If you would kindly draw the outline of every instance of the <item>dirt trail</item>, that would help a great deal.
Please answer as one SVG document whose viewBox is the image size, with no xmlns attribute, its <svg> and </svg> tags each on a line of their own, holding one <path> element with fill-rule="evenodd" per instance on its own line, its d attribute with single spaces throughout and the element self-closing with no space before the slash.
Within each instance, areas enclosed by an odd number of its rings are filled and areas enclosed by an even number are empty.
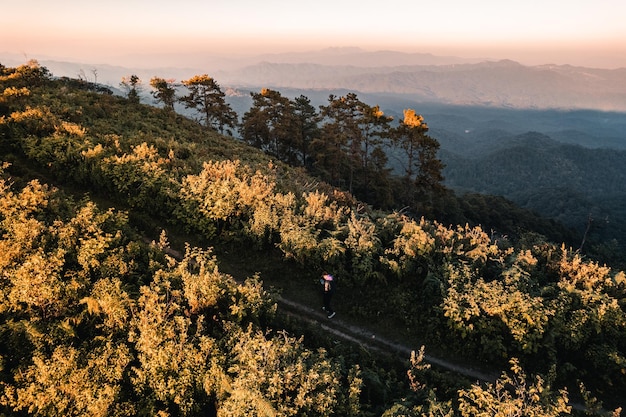
<svg viewBox="0 0 626 417">
<path fill-rule="evenodd" d="M 396 353 L 407 359 L 410 357 L 411 352 L 419 350 L 419 346 L 410 347 L 399 342 L 390 340 L 362 326 L 354 326 L 346 319 L 342 318 L 338 315 L 332 319 L 328 319 L 321 309 L 319 311 L 290 300 L 281 297 L 278 301 L 278 309 L 293 314 L 301 319 L 317 325 L 324 330 L 343 340 L 360 345 L 364 349 L 386 353 Z M 485 373 L 484 371 L 464 366 L 426 354 L 425 361 L 433 365 L 465 376 L 474 379 L 487 382 L 494 382 L 498 375 Z"/>
<path fill-rule="evenodd" d="M 419 350 L 420 346 L 408 346 L 402 342 L 390 339 L 379 334 L 371 329 L 351 323 L 348 318 L 343 317 L 339 314 L 332 319 L 328 319 L 325 313 L 321 309 L 315 309 L 303 303 L 281 296 L 276 300 L 279 313 L 290 314 L 315 326 L 331 334 L 338 339 L 357 344 L 367 350 L 386 354 L 394 353 L 407 360 L 413 351 Z M 472 379 L 485 382 L 494 382 L 500 375 L 464 365 L 426 353 L 424 357 L 426 362 L 436 367 L 459 374 Z M 233 267 L 232 262 L 219 262 L 224 260 L 218 256 L 218 263 L 220 267 L 220 271 L 229 275 L 238 282 L 242 282 L 249 276 Z M 165 251 L 178 260 L 182 259 L 182 253 L 174 249 L 170 248 Z M 146 237 L 145 242 L 151 242 Z M 428 345 L 425 350 L 428 352 Z"/>
<path fill-rule="evenodd" d="M 394 353 L 404 358 L 408 359 L 413 351 L 419 350 L 420 346 L 408 346 L 402 342 L 390 339 L 380 335 L 365 326 L 352 324 L 347 318 L 342 318 L 339 314 L 332 319 L 328 319 L 325 313 L 321 309 L 315 309 L 302 303 L 281 296 L 277 300 L 278 313 L 291 314 L 299 319 L 315 325 L 339 339 L 356 344 L 366 350 L 383 354 Z M 426 353 L 423 360 L 435 367 L 461 375 L 479 382 L 494 383 L 502 374 L 479 369 Z M 220 271 L 229 275 L 238 282 L 242 283 L 250 275 L 234 272 L 231 262 L 221 263 L 217 256 Z M 182 253 L 169 247 L 165 252 L 179 260 L 183 259 Z M 568 403 L 577 412 L 585 412 L 585 405 L 578 403 Z M 154 241 L 144 237 L 146 244 Z M 222 266 L 226 266 L 228 272 L 223 270 Z M 245 265 L 249 268 L 258 265 Z"/>
</svg>

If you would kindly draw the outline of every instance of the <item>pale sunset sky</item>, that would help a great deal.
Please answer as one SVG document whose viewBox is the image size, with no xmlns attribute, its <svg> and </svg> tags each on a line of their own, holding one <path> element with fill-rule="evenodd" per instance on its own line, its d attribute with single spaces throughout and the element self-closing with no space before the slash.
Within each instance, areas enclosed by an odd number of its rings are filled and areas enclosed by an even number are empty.
<svg viewBox="0 0 626 417">
<path fill-rule="evenodd" d="M 169 62 L 170 53 L 185 53 L 238 55 L 306 51 L 331 47 L 358 47 L 367 50 L 390 50 L 460 56 L 467 58 L 512 59 L 529 65 L 555 63 L 604 68 L 626 67 L 626 0 L 386 0 L 382 1 L 362 0 L 183 0 L 173 1 L 151 0 L 110 0 L 104 1 L 74 0 L 6 0 L 0 6 L 0 52 L 21 54 L 29 59 L 56 58 L 91 63 L 126 64 L 147 55 L 163 54 L 163 65 L 184 65 L 184 62 Z"/>
</svg>

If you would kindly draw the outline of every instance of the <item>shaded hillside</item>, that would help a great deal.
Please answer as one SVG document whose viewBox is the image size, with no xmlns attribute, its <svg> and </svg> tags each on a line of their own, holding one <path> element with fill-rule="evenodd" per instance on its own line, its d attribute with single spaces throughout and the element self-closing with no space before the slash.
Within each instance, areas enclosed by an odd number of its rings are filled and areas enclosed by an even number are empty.
<svg viewBox="0 0 626 417">
<path fill-rule="evenodd" d="M 440 140 L 442 149 L 449 149 L 465 156 L 477 156 L 489 151 L 491 146 L 499 146 L 500 141 L 506 143 L 507 138 L 533 131 L 543 134 L 561 143 L 580 145 L 587 148 L 626 149 L 626 113 L 607 112 L 583 110 L 562 111 L 553 109 L 535 110 L 492 109 L 484 107 L 474 107 L 454 106 L 450 107 L 423 105 L 424 113 L 430 121 L 431 130 Z"/>
<path fill-rule="evenodd" d="M 487 140 L 474 146 L 474 151 L 468 155 L 455 154 L 448 150 L 441 155 L 447 165 L 445 170 L 446 184 L 456 190 L 501 195 L 510 199 L 523 207 L 528 208 L 582 231 L 586 226 L 590 217 L 596 220 L 593 230 L 596 242 L 616 239 L 623 247 L 626 228 L 624 207 L 626 203 L 626 152 L 606 149 L 589 149 L 579 146 L 563 144 L 538 133 L 528 133 L 523 135 Z"/>
<path fill-rule="evenodd" d="M 475 153 L 473 158 L 460 159 L 460 155 L 453 155 L 458 159 L 446 169 L 446 179 L 451 186 L 464 188 L 479 192 L 490 192 L 502 195 L 511 196 L 530 188 L 541 189 L 562 188 L 575 190 L 594 198 L 606 197 L 613 194 L 620 195 L 626 193 L 626 152 L 606 149 L 589 149 L 579 146 L 562 144 L 538 133 L 529 133 L 512 137 L 502 137 L 497 141 L 487 141 Z"/>
</svg>

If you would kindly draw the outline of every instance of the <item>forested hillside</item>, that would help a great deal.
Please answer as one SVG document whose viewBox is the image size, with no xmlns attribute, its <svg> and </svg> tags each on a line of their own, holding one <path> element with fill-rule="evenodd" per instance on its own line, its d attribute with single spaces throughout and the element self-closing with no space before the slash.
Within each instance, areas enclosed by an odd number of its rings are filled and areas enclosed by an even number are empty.
<svg viewBox="0 0 626 417">
<path fill-rule="evenodd" d="M 626 192 L 623 133 L 626 126 L 625 114 L 593 111 L 499 109 L 484 107 L 444 106 L 386 95 L 362 94 L 359 101 L 375 101 L 394 120 L 391 125 L 403 120 L 402 108 L 418 108 L 424 110 L 430 136 L 436 138 L 440 147 L 437 154 L 443 164 L 443 185 L 455 191 L 454 195 L 438 195 L 444 201 L 427 209 L 446 207 L 431 214 L 420 207 L 420 213 L 443 222 L 480 224 L 487 230 L 494 229 L 510 236 L 519 234 L 519 229 L 539 231 L 553 241 L 564 241 L 580 249 L 582 253 L 623 268 L 626 257 L 626 246 L 624 241 Z M 392 128 L 378 138 L 393 174 L 401 177 L 406 172 L 407 156 L 404 148 L 394 141 L 395 132 Z M 325 91 L 287 89 L 285 94 L 293 100 L 303 94 L 310 95 L 312 102 L 324 108 L 328 102 Z M 241 95 L 228 97 L 241 115 L 255 103 Z M 396 193 L 387 207 L 412 207 L 414 202 Z M 560 229 L 531 214 L 536 213 L 567 227 L 570 231 Z M 359 198 L 373 202 L 390 200 L 360 193 L 355 190 Z M 391 189 L 402 190 L 402 184 L 392 184 Z M 483 206 L 480 210 L 470 208 L 477 205 Z M 484 216 L 489 211 L 500 214 Z M 339 90 L 347 96 L 348 92 Z"/>
<path fill-rule="evenodd" d="M 294 143 L 288 148 L 276 146 L 286 120 L 303 129 L 302 118 L 265 118 L 280 105 L 293 109 L 276 91 L 265 90 L 254 97 L 258 102 L 239 127 L 267 153 L 221 133 L 237 127 L 227 106 L 212 112 L 201 105 L 206 83 L 219 99 L 220 87 L 210 76 L 185 80 L 186 95 L 178 98 L 160 78 L 152 79 L 163 109 L 138 103 L 133 76 L 124 81 L 128 97 L 116 97 L 100 86 L 73 79 L 53 79 L 46 69 L 34 62 L 15 68 L 0 67 L 0 153 L 3 165 L 0 187 L 0 388 L 0 413 L 7 415 L 54 415 L 385 416 L 572 415 L 571 399 L 587 408 L 589 415 L 618 415 L 626 400 L 626 277 L 624 272 L 582 256 L 569 246 L 525 227 L 514 239 L 475 224 L 445 222 L 421 215 L 448 211 L 512 219 L 505 213 L 485 213 L 480 204 L 486 199 L 458 200 L 440 186 L 434 138 L 426 137 L 425 121 L 409 110 L 396 133 L 401 137 L 418 136 L 419 160 L 430 164 L 413 166 L 402 189 L 413 203 L 409 211 L 374 209 L 354 196 L 368 196 L 385 172 L 377 153 L 341 153 L 350 146 L 317 155 L 311 168 Z M 278 258 L 272 281 L 308 289 L 324 269 L 338 276 L 343 300 L 340 314 L 347 319 L 386 323 L 408 340 L 427 340 L 426 349 L 441 350 L 483 364 L 502 376 L 489 385 L 438 372 L 423 361 L 423 350 L 406 359 L 402 370 L 355 347 L 343 346 L 318 335 L 301 337 L 309 329 L 276 315 L 275 292 L 263 287 L 263 276 L 254 275 L 241 284 L 220 271 L 217 254 L 226 247 L 246 262 L 252 253 Z M 351 95 L 328 100 L 320 139 L 339 138 L 350 126 L 344 104 L 354 102 L 373 124 L 358 124 L 359 132 L 369 139 L 384 131 L 382 113 Z M 167 255 L 165 249 L 180 236 L 190 236 L 195 244 L 186 245 L 182 261 Z M 198 111 L 202 124 L 173 112 L 168 100 L 181 100 Z M 321 156 L 357 157 L 323 164 Z M 291 157 L 301 165 L 295 168 L 281 161 Z"/>
<path fill-rule="evenodd" d="M 531 209 L 581 232 L 587 229 L 587 252 L 607 262 L 623 266 L 626 252 L 626 161 L 626 151 L 611 149 L 590 149 L 575 145 L 563 144 L 535 131 L 511 137 L 500 137 L 496 140 L 486 140 L 481 149 L 468 154 L 446 152 L 446 160 L 454 160 L 445 171 L 447 184 L 457 190 L 479 193 L 502 195 L 521 206 Z"/>
</svg>

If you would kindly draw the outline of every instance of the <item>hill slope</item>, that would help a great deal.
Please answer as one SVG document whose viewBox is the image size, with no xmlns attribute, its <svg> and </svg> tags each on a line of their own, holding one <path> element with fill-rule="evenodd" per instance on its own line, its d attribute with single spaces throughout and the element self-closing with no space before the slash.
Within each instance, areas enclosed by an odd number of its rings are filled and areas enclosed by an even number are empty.
<svg viewBox="0 0 626 417">
<path fill-rule="evenodd" d="M 73 80 L 51 80 L 40 67 L 32 65 L 3 71 L 0 134 L 3 160 L 15 162 L 6 172 L 16 178 L 2 183 L 3 270 L 2 329 L 3 389 L 2 412 L 30 407 L 45 415 L 75 413 L 102 392 L 111 393 L 99 403 L 101 414 L 165 413 L 179 415 L 249 410 L 316 415 L 342 414 L 369 415 L 394 409 L 414 413 L 455 406 L 446 399 L 462 401 L 489 388 L 431 374 L 416 356 L 410 366 L 413 392 L 389 389 L 409 383 L 372 359 L 332 342 L 322 343 L 328 350 L 307 347 L 298 339 L 276 329 L 270 302 L 256 278 L 240 288 L 221 275 L 209 251 L 195 249 L 179 264 L 157 250 L 167 246 L 165 235 L 150 249 L 132 239 L 134 227 L 152 234 L 167 227 L 246 261 L 255 257 L 272 263 L 267 273 L 278 287 L 315 287 L 322 268 L 331 270 L 339 279 L 340 314 L 351 319 L 391 325 L 407 340 L 429 340 L 429 346 L 508 370 L 523 380 L 518 363 L 534 374 L 553 375 L 552 386 L 567 386 L 573 393 L 578 379 L 612 405 L 623 405 L 626 383 L 623 379 L 626 350 L 625 273 L 595 263 L 534 233 L 517 243 L 468 225 L 449 226 L 396 213 L 371 211 L 347 194 L 317 182 L 300 171 L 271 161 L 261 153 L 170 112 L 90 90 L 89 85 Z M 25 180 L 40 172 L 59 185 L 86 190 L 125 210 L 102 214 L 87 200 L 76 204 Z M 524 404 L 541 414 L 569 413 L 564 395 L 545 388 L 540 402 Z M 55 401 L 63 392 L 82 393 L 75 402 Z M 438 384 L 437 396 L 421 387 L 421 382 Z M 47 289 L 52 297 L 40 296 Z"/>
<path fill-rule="evenodd" d="M 603 149 L 590 149 L 558 142 L 544 135 L 535 132 L 521 135 L 504 137 L 494 135 L 494 139 L 474 144 L 474 151 L 461 154 L 448 151 L 441 158 L 449 161 L 445 170 L 446 184 L 456 190 L 501 195 L 519 204 L 582 231 L 585 229 L 590 218 L 595 219 L 593 232 L 599 241 L 609 241 L 614 240 L 623 246 L 623 238 L 626 227 L 624 220 L 626 213 L 626 151 Z"/>
</svg>

